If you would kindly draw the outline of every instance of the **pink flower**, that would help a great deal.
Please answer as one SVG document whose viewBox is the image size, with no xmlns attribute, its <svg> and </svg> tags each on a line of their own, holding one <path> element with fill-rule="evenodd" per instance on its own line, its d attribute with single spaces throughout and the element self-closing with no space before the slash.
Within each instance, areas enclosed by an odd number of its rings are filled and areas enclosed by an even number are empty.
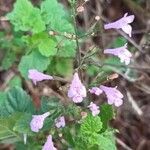
<svg viewBox="0 0 150 150">
<path fill-rule="evenodd" d="M 107 97 L 108 103 L 108 104 L 112 105 L 113 104 L 118 107 L 122 105 L 123 103 L 123 99 L 122 101 L 123 96 L 121 92 L 120 91 L 116 89 L 116 87 L 111 88 L 113 87 L 108 87 L 101 85 L 100 87 L 105 93 Z"/>
<path fill-rule="evenodd" d="M 35 84 L 39 81 L 47 80 L 51 80 L 54 78 L 52 76 L 44 74 L 35 69 L 30 69 L 28 72 L 28 78 L 32 80 L 35 85 L 37 85 Z"/>
<path fill-rule="evenodd" d="M 44 123 L 44 121 L 50 114 L 50 112 L 47 112 L 41 115 L 32 115 L 32 119 L 30 123 L 31 130 L 34 132 L 39 132 L 39 130 L 43 127 Z"/>
<path fill-rule="evenodd" d="M 64 116 L 62 116 L 60 117 L 55 120 L 55 124 L 57 128 L 65 127 L 65 120 Z"/>
<path fill-rule="evenodd" d="M 112 28 L 117 29 L 121 29 L 127 34 L 131 37 L 132 28 L 130 24 L 129 26 L 129 23 L 132 23 L 135 17 L 134 15 L 127 16 L 128 14 L 127 12 L 122 18 L 114 22 L 110 23 L 109 23 L 105 25 L 104 26 L 105 29 L 111 29 Z"/>
<path fill-rule="evenodd" d="M 82 102 L 84 97 L 86 97 L 86 89 L 84 85 L 82 84 L 80 79 L 79 78 L 78 73 L 75 73 L 73 77 L 73 78 L 72 82 L 68 91 L 68 97 L 72 99 L 75 103 L 79 103 Z"/>
<path fill-rule="evenodd" d="M 100 113 L 99 106 L 98 106 L 92 102 L 91 102 L 89 106 L 88 107 L 91 111 L 93 116 L 95 116 L 99 114 Z"/>
<path fill-rule="evenodd" d="M 119 57 L 121 62 L 125 62 L 125 63 L 127 66 L 130 62 L 130 58 L 131 60 L 132 55 L 127 49 L 127 42 L 124 46 L 117 48 L 112 49 L 108 49 L 104 50 L 104 53 L 107 54 L 111 54 Z"/>
<path fill-rule="evenodd" d="M 89 92 L 92 94 L 94 94 L 98 96 L 103 92 L 100 88 L 96 87 L 91 87 L 93 88 L 89 89 Z"/>
<path fill-rule="evenodd" d="M 42 149 L 43 150 L 57 150 L 54 146 L 52 139 L 52 136 L 50 134 L 47 138 L 47 140 Z"/>
</svg>

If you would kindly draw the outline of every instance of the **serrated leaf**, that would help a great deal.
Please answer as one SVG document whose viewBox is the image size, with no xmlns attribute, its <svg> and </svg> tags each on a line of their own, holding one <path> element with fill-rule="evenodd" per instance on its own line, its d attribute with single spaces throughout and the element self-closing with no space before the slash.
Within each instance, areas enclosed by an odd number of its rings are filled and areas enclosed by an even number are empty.
<svg viewBox="0 0 150 150">
<path fill-rule="evenodd" d="M 114 132 L 107 132 L 106 130 L 106 133 L 102 134 L 99 135 L 99 143 L 98 143 L 100 150 L 109 150 L 107 149 L 112 150 L 117 150 L 115 140 L 113 133 Z"/>
<path fill-rule="evenodd" d="M 6 111 L 10 114 L 12 114 L 16 112 L 27 112 L 31 113 L 34 112 L 34 107 L 31 99 L 29 95 L 19 87 L 14 87 L 8 91 L 7 94 L 7 100 L 5 100 L 4 105 L 6 109 Z"/>
<path fill-rule="evenodd" d="M 46 1 L 42 2 L 41 7 L 41 12 L 46 24 L 50 24 L 51 29 L 55 30 L 53 31 L 64 32 L 74 32 L 74 29 L 72 25 L 67 19 L 68 15 L 67 13 L 61 4 L 56 1 L 58 0 L 44 0 Z"/>
<path fill-rule="evenodd" d="M 15 4 L 14 3 L 14 8 L 12 12 L 8 14 L 7 15 L 7 16 L 12 24 L 14 25 L 16 31 L 20 31 L 18 30 L 25 31 L 32 31 L 34 33 L 38 33 L 45 30 L 46 29 L 44 21 L 43 22 L 40 12 L 41 11 L 37 8 L 33 7 L 33 6 L 29 0 L 17 0 Z"/>
<path fill-rule="evenodd" d="M 38 48 L 40 53 L 44 56 L 46 56 L 47 57 L 56 55 L 57 51 L 56 47 L 57 43 L 56 39 L 55 39 L 51 37 L 46 33 L 42 32 L 42 33 L 35 34 L 31 37 L 27 36 L 23 38 L 30 46 L 31 44 L 32 49 L 34 46 L 34 48 Z"/>
<path fill-rule="evenodd" d="M 3 116 L 8 116 L 9 114 L 7 110 L 6 109 L 5 105 L 5 101 L 7 101 L 7 92 L 0 92 L 0 117 Z"/>
<path fill-rule="evenodd" d="M 101 109 L 100 117 L 103 124 L 103 127 L 101 131 L 104 132 L 107 128 L 109 121 L 114 117 L 114 113 L 113 108 L 112 106 L 107 104 L 103 104 L 102 106 L 101 104 L 101 108 L 100 111 Z"/>
<path fill-rule="evenodd" d="M 102 128 L 102 124 L 101 120 L 99 116 L 95 116 L 95 117 L 91 115 L 88 115 L 84 120 L 82 124 L 81 125 L 81 133 L 86 134 L 93 134 L 99 132 Z"/>
<path fill-rule="evenodd" d="M 42 72 L 42 71 L 46 70 L 50 62 L 50 59 L 41 55 L 38 51 L 34 51 L 28 55 L 22 57 L 22 58 L 19 65 L 19 70 L 24 78 L 27 79 L 28 77 L 28 70 L 31 69 L 36 69 Z"/>
<path fill-rule="evenodd" d="M 7 138 L 8 139 L 13 138 L 17 138 L 19 141 L 19 136 L 17 134 L 13 129 L 13 128 L 15 124 L 17 119 L 18 120 L 20 118 L 21 114 L 17 114 L 19 113 L 15 114 L 14 114 L 8 117 L 2 118 L 1 116 L 0 119 L 0 139 L 1 143 L 6 143 L 6 141 L 8 142 Z"/>
</svg>

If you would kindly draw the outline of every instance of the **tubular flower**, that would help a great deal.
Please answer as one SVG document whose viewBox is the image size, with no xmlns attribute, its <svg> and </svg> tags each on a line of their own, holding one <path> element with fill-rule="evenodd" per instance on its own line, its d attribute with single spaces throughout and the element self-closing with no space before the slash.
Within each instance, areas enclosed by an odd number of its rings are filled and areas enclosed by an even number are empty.
<svg viewBox="0 0 150 150">
<path fill-rule="evenodd" d="M 96 87 L 91 87 L 93 88 L 89 89 L 89 92 L 92 94 L 94 94 L 98 96 L 103 92 L 100 88 Z"/>
<path fill-rule="evenodd" d="M 86 89 L 84 85 L 82 84 L 80 79 L 79 78 L 78 73 L 75 73 L 73 77 L 73 78 L 72 82 L 68 91 L 68 97 L 72 99 L 75 103 L 79 103 L 82 102 L 84 97 L 86 97 Z"/>
<path fill-rule="evenodd" d="M 129 23 L 132 23 L 135 17 L 134 15 L 126 16 L 129 14 L 127 13 L 125 14 L 124 15 L 121 19 L 120 19 L 114 22 L 110 23 L 109 23 L 105 25 L 104 26 L 105 29 L 113 29 L 111 28 L 117 29 L 121 29 L 127 34 L 131 37 L 132 28 L 130 24 L 129 26 Z"/>
<path fill-rule="evenodd" d="M 54 78 L 52 76 L 44 74 L 35 69 L 30 69 L 28 72 L 28 78 L 32 80 L 35 85 L 36 85 L 37 82 L 45 80 L 51 80 Z"/>
<path fill-rule="evenodd" d="M 127 42 L 124 46 L 117 48 L 112 49 L 108 49 L 104 50 L 104 54 L 111 54 L 119 57 L 121 62 L 125 62 L 126 66 L 127 65 L 130 63 L 130 58 L 131 60 L 132 55 L 127 49 Z"/>
<path fill-rule="evenodd" d="M 52 136 L 50 134 L 47 138 L 47 140 L 44 145 L 42 149 L 43 150 L 57 150 L 54 146 L 52 139 Z"/>
<path fill-rule="evenodd" d="M 47 112 L 41 115 L 32 115 L 32 119 L 30 123 L 31 130 L 34 132 L 39 132 L 39 130 L 43 127 L 44 123 L 44 121 L 50 114 L 50 112 Z"/>
<path fill-rule="evenodd" d="M 55 120 L 55 124 L 57 128 L 65 127 L 65 120 L 64 116 L 62 116 L 60 117 Z"/>
<path fill-rule="evenodd" d="M 108 104 L 112 105 L 113 104 L 117 107 L 121 106 L 123 103 L 123 99 L 122 101 L 123 96 L 121 92 L 120 91 L 116 89 L 116 87 L 111 88 L 113 87 L 108 87 L 101 85 L 100 88 L 105 92 L 108 102 Z"/>
<path fill-rule="evenodd" d="M 88 107 L 91 111 L 93 116 L 95 116 L 99 114 L 100 113 L 99 106 L 98 106 L 92 102 L 91 102 L 89 106 Z"/>
</svg>

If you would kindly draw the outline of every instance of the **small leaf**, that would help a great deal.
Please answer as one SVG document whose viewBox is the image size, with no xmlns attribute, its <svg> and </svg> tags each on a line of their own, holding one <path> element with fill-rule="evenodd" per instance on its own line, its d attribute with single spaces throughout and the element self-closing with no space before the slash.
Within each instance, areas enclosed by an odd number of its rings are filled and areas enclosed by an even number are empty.
<svg viewBox="0 0 150 150">
<path fill-rule="evenodd" d="M 55 31 L 62 32 L 74 32 L 74 30 L 73 26 L 68 20 L 68 14 L 60 3 L 57 2 L 57 0 L 46 0 L 42 2 L 41 7 L 41 12 L 43 17 L 43 21 L 44 20 L 46 24 L 50 24 L 51 29 Z"/>
<path fill-rule="evenodd" d="M 48 35 L 47 33 L 41 32 L 42 33 L 34 34 L 34 35 L 30 37 L 31 36 L 24 36 L 23 39 L 27 44 L 31 46 L 32 50 L 34 48 L 38 48 L 40 53 L 44 56 L 46 56 L 47 57 L 56 55 L 57 51 L 56 47 L 57 43 L 56 39 L 53 38 Z"/>
<path fill-rule="evenodd" d="M 112 131 L 111 132 L 107 132 L 107 130 L 104 134 L 100 134 L 99 137 L 99 143 L 98 143 L 100 150 L 109 150 L 107 149 L 112 150 L 117 150 L 115 140 L 115 138 Z"/>
<path fill-rule="evenodd" d="M 50 59 L 41 55 L 38 51 L 34 51 L 30 54 L 22 57 L 22 58 L 19 65 L 19 70 L 24 78 L 27 79 L 28 77 L 28 70 L 31 69 L 37 69 L 37 70 L 42 72 L 42 71 L 46 70 L 50 62 Z"/>
<path fill-rule="evenodd" d="M 81 133 L 86 134 L 91 134 L 99 132 L 102 128 L 102 124 L 101 120 L 99 116 L 95 116 L 95 117 L 91 115 L 88 115 L 84 120 L 82 124 L 81 125 Z"/>
<path fill-rule="evenodd" d="M 107 128 L 109 122 L 114 116 L 114 112 L 112 106 L 107 104 L 103 104 L 102 106 L 101 104 L 101 107 L 100 111 L 101 109 L 100 117 L 103 124 L 103 127 L 101 131 L 104 132 Z"/>
<path fill-rule="evenodd" d="M 17 0 L 15 4 L 14 3 L 14 8 L 12 12 L 8 14 L 7 15 L 7 16 L 12 24 L 14 25 L 16 31 L 20 31 L 18 30 L 25 31 L 32 31 L 34 33 L 38 33 L 45 30 L 46 29 L 44 21 L 43 22 L 40 12 L 41 11 L 37 8 L 33 7 L 33 6 L 29 0 Z"/>
</svg>

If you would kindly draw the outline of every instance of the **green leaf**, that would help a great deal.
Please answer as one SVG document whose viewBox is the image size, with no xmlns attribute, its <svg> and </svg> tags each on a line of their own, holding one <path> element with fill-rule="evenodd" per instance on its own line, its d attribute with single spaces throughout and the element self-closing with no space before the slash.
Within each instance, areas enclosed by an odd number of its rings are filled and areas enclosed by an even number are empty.
<svg viewBox="0 0 150 150">
<path fill-rule="evenodd" d="M 9 86 L 12 87 L 17 86 L 22 87 L 22 82 L 20 77 L 18 76 L 16 76 L 12 78 L 9 82 Z"/>
<path fill-rule="evenodd" d="M 115 139 L 112 130 L 111 132 L 107 132 L 107 130 L 104 134 L 100 134 L 99 137 L 99 143 L 98 143 L 100 150 L 117 150 L 115 142 Z"/>
<path fill-rule="evenodd" d="M 31 46 L 31 48 L 38 48 L 40 53 L 44 56 L 46 56 L 47 57 L 56 55 L 57 51 L 56 46 L 57 46 L 57 42 L 56 39 L 55 39 L 51 37 L 46 33 L 42 32 L 42 33 L 35 34 L 31 37 L 27 36 L 23 37 L 23 38 L 27 44 Z"/>
<path fill-rule="evenodd" d="M 45 30 L 46 29 L 44 21 L 43 21 L 40 13 L 41 13 L 39 9 L 34 7 L 33 6 L 29 0 L 17 0 L 15 4 L 14 3 L 14 8 L 12 12 L 8 14 L 7 15 L 7 16 L 12 24 L 14 25 L 16 31 L 20 31 L 18 30 L 25 31 L 32 31 L 34 33 L 38 33 Z"/>
<path fill-rule="evenodd" d="M 2 68 L 5 70 L 9 69 L 13 64 L 15 62 L 16 56 L 14 52 L 12 50 L 11 48 L 11 50 L 7 50 L 7 52 L 6 52 L 4 57 L 2 61 Z"/>
<path fill-rule="evenodd" d="M 60 57 L 72 57 L 70 58 L 75 57 L 76 49 L 76 45 L 75 41 L 72 41 L 67 39 L 63 39 L 57 38 L 58 41 L 60 41 L 60 43 L 58 47 L 58 51 L 57 56 Z"/>
<path fill-rule="evenodd" d="M 81 125 L 81 133 L 86 134 L 93 134 L 99 132 L 102 128 L 102 124 L 101 120 L 99 116 L 95 116 L 95 117 L 91 115 L 88 115 L 84 120 L 82 124 Z"/>
<path fill-rule="evenodd" d="M 39 111 L 37 112 L 40 113 L 44 113 L 48 111 L 53 111 L 51 112 L 58 111 L 60 110 L 61 112 L 63 107 L 62 105 L 58 99 L 59 98 L 54 97 L 50 97 L 42 96 L 41 101 L 41 107 Z"/>
<path fill-rule="evenodd" d="M 0 107 L 4 101 L 7 100 L 7 96 L 6 92 L 1 92 L 0 90 Z"/>
<path fill-rule="evenodd" d="M 20 119 L 17 120 L 13 128 L 13 130 L 19 133 L 30 135 L 33 135 L 33 133 L 30 128 L 30 123 L 32 118 L 32 114 L 27 113 L 23 114 L 20 118 Z"/>
<path fill-rule="evenodd" d="M 114 48 L 123 46 L 126 42 L 127 44 L 127 39 L 126 39 L 123 37 L 118 37 L 111 43 L 111 47 L 115 47 Z"/>
<path fill-rule="evenodd" d="M 43 17 L 46 24 L 50 24 L 51 29 L 55 31 L 62 32 L 74 32 L 74 29 L 72 25 L 68 20 L 68 14 L 60 3 L 57 2 L 57 0 L 44 0 L 46 1 L 42 2 L 41 7 L 41 12 Z"/>
<path fill-rule="evenodd" d="M 41 55 L 38 51 L 34 51 L 28 55 L 22 57 L 22 58 L 19 65 L 19 70 L 24 78 L 27 79 L 28 74 L 28 70 L 31 69 L 36 69 L 42 72 L 42 71 L 46 70 L 50 62 L 50 59 Z"/>
<path fill-rule="evenodd" d="M 30 98 L 28 94 L 19 87 L 14 87 L 8 91 L 7 94 L 7 100 L 5 100 L 4 105 L 6 110 L 4 111 L 6 111 L 10 114 L 12 114 L 16 112 L 26 112 L 33 113 L 35 111 L 34 108 L 31 98 Z"/>
<path fill-rule="evenodd" d="M 103 127 L 101 131 L 103 132 L 107 129 L 109 121 L 114 117 L 114 113 L 113 108 L 112 106 L 107 104 L 103 104 L 102 106 L 101 104 L 101 108 L 100 111 L 101 109 L 100 116 L 101 120 L 103 124 Z"/>
<path fill-rule="evenodd" d="M 57 57 L 59 58 L 54 58 L 51 63 L 49 67 L 49 72 L 53 74 L 60 75 L 65 77 L 70 76 L 71 73 L 72 75 L 73 69 L 73 60 L 69 58 L 61 58 Z"/>
<path fill-rule="evenodd" d="M 0 116 L 0 141 L 1 143 L 5 143 L 8 142 L 8 139 L 12 139 L 17 138 L 17 140 L 20 140 L 19 136 L 17 134 L 13 129 L 14 126 L 16 122 L 17 119 L 18 121 L 18 117 L 19 119 L 21 115 L 17 113 L 18 114 L 14 114 L 8 117 L 2 118 Z"/>
<path fill-rule="evenodd" d="M 5 105 L 5 101 L 7 101 L 7 92 L 0 92 L 0 116 L 8 116 L 9 114 L 7 110 L 6 109 Z"/>
</svg>

